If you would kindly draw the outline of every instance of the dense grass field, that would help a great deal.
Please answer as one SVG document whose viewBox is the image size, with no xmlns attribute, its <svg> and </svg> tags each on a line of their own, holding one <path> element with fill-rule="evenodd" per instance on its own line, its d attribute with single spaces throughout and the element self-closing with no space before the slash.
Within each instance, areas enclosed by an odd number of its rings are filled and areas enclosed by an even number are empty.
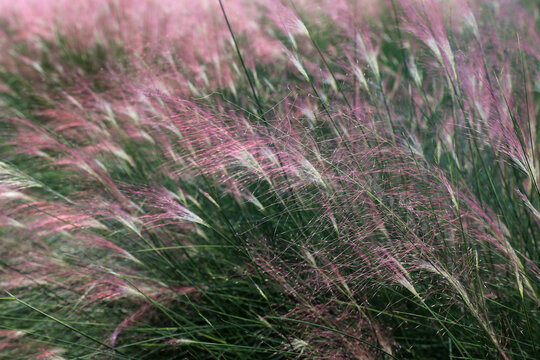
<svg viewBox="0 0 540 360">
<path fill-rule="evenodd" d="M 531 0 L 0 0 L 0 359 L 151 359 L 540 359 L 540 4 Z"/>
</svg>

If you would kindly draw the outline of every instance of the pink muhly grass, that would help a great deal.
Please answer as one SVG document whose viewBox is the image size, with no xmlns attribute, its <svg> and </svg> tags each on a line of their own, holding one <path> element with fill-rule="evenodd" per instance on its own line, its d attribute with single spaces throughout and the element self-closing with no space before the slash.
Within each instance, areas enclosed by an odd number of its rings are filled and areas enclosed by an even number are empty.
<svg viewBox="0 0 540 360">
<path fill-rule="evenodd" d="M 447 357 L 533 358 L 536 348 L 538 281 L 539 168 L 535 98 L 537 51 L 531 45 L 538 36 L 533 17 L 516 20 L 507 15 L 512 4 L 437 0 L 383 2 L 223 1 L 231 28 L 227 28 L 218 2 L 91 1 L 38 4 L 29 0 L 0 6 L 14 15 L 1 39 L 13 55 L 0 57 L 2 100 L 0 107 L 0 152 L 7 157 L 0 162 L 1 289 L 8 292 L 0 316 L 6 319 L 6 330 L 0 330 L 0 348 L 36 358 L 83 356 L 176 358 L 261 357 L 351 359 Z M 520 31 L 518 44 L 503 37 L 505 28 Z M 36 340 L 52 344 L 33 352 L 24 347 Z M 504 18 L 504 26 L 491 33 L 492 18 Z M 40 327 L 50 323 L 58 342 Z"/>
<path fill-rule="evenodd" d="M 404 18 L 402 19 L 404 28 L 424 43 L 431 51 L 439 63 L 444 67 L 446 74 L 452 82 L 456 82 L 456 73 L 454 53 L 449 42 L 445 26 L 443 22 L 443 2 L 436 0 L 423 0 L 418 2 L 410 1 L 401 1 L 404 11 Z"/>
</svg>

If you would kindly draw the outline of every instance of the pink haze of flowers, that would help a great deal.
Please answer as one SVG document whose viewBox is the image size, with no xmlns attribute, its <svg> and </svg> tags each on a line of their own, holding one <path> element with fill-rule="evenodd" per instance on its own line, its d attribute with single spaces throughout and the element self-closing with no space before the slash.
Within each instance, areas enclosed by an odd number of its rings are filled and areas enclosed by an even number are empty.
<svg viewBox="0 0 540 360">
<path fill-rule="evenodd" d="M 5 230 L 0 256 L 9 266 L 0 275 L 0 288 L 15 298 L 43 287 L 67 301 L 66 319 L 78 311 L 111 312 L 111 321 L 99 349 L 120 347 L 130 335 L 137 344 L 136 327 L 146 323 L 163 327 L 203 324 L 215 330 L 225 310 L 217 307 L 209 320 L 205 311 L 214 304 L 216 273 L 190 278 L 182 271 L 184 264 L 216 262 L 225 252 L 202 258 L 206 248 L 235 249 L 245 262 L 223 261 L 231 267 L 226 281 L 262 274 L 270 284 L 249 283 L 261 297 L 253 307 L 251 322 L 276 332 L 273 318 L 297 322 L 289 333 L 277 336 L 275 349 L 313 358 L 372 359 L 403 354 L 398 327 L 384 316 L 404 317 L 414 305 L 445 337 L 454 332 L 456 319 L 446 320 L 446 309 L 456 310 L 493 351 L 482 355 L 510 359 L 527 337 L 516 340 L 505 319 L 493 315 L 493 306 L 520 298 L 521 306 L 540 307 L 538 292 L 539 272 L 534 230 L 539 230 L 540 174 L 535 97 L 539 86 L 540 38 L 534 17 L 513 1 L 420 0 L 374 1 L 222 1 L 239 49 L 233 43 L 218 1 L 87 0 L 75 1 L 0 1 L 3 29 L 0 33 L 0 68 L 30 86 L 18 93 L 13 79 L 0 81 L 1 92 L 29 100 L 27 107 L 0 106 L 2 146 L 9 148 L 0 164 L 0 227 Z M 24 332 L 0 329 L 0 348 L 17 352 L 26 337 Z M 157 333 L 157 345 L 178 350 L 196 340 L 178 335 Z M 37 359 L 60 359 L 65 349 L 47 345 L 31 355 Z M 260 303 L 277 291 L 284 304 L 271 304 L 267 314 L 258 314 Z M 384 295 L 406 294 L 380 306 Z M 201 344 L 216 341 L 212 331 L 200 339 Z M 203 312 L 188 306 L 201 301 Z M 507 321 L 522 324 L 527 320 L 512 318 Z"/>
</svg>

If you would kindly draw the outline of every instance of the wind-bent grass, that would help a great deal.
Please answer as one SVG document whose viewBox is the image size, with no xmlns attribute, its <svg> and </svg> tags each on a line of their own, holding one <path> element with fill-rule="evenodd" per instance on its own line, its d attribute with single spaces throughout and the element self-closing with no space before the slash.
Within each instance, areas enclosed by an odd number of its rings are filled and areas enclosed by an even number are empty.
<svg viewBox="0 0 540 360">
<path fill-rule="evenodd" d="M 197 1 L 40 1 L 24 0 L 0 5 L 0 359 L 485 359 L 537 359 L 540 329 L 539 298 L 540 185 L 539 141 L 540 91 L 539 9 L 536 2 L 441 0 Z"/>
</svg>

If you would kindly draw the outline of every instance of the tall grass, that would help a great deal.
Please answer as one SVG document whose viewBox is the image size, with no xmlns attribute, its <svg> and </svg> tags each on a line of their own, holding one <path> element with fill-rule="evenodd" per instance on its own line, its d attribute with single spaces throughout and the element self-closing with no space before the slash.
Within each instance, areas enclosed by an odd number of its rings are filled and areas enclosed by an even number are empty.
<svg viewBox="0 0 540 360">
<path fill-rule="evenodd" d="M 540 166 L 539 159 L 540 107 L 540 9 L 536 2 L 443 0 L 192 1 L 110 0 L 51 1 L 0 2 L 0 359 L 537 359 L 540 355 Z"/>
</svg>

